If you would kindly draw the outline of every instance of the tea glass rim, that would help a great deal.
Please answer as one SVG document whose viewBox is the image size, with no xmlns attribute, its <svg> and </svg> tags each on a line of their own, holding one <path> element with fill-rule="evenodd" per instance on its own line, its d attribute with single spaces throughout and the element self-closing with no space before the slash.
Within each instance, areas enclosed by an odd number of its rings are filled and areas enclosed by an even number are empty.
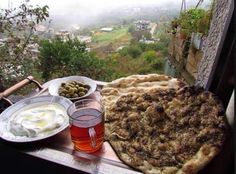
<svg viewBox="0 0 236 174">
<path fill-rule="evenodd" d="M 93 99 L 81 99 L 83 100 L 79 100 L 73 103 L 68 107 L 67 111 L 67 115 L 68 115 L 70 119 L 75 120 L 81 122 L 86 122 L 90 121 L 89 122 L 97 119 L 101 119 L 100 118 L 104 113 L 104 108 L 103 104 L 98 101 L 99 100 Z M 102 112 L 96 117 L 88 120 L 82 120 L 75 118 L 72 117 L 70 113 L 69 113 L 72 108 L 75 107 L 76 107 L 76 103 L 81 103 L 79 102 L 83 103 L 81 102 L 86 101 L 90 102 L 89 101 L 98 103 L 101 107 L 101 111 L 98 112 Z M 83 109 L 82 107 L 81 109 Z"/>
</svg>

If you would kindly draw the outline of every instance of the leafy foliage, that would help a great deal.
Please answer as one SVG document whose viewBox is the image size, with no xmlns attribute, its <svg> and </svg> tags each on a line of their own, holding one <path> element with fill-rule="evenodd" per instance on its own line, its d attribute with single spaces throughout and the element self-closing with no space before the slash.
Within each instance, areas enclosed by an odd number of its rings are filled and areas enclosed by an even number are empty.
<svg viewBox="0 0 236 174">
<path fill-rule="evenodd" d="M 41 49 L 40 50 L 40 68 L 42 72 L 42 78 L 46 81 L 52 78 L 73 75 L 81 75 L 90 77 L 94 79 L 106 80 L 110 76 L 112 72 L 107 68 L 106 64 L 107 64 L 106 60 L 98 59 L 95 55 L 91 54 L 86 51 L 86 45 L 78 40 L 77 39 L 71 40 L 73 39 L 68 39 L 68 41 L 63 41 L 59 39 L 54 39 L 50 41 L 48 40 L 43 40 L 40 44 Z"/>
<path fill-rule="evenodd" d="M 32 65 L 31 52 L 27 48 L 28 44 L 34 42 L 34 41 L 30 39 L 34 36 L 35 26 L 41 22 L 46 20 L 47 17 L 49 17 L 48 6 L 39 7 L 39 6 L 34 7 L 34 6 L 28 4 L 29 0 L 25 0 L 19 7 L 11 9 L 0 9 L 0 30 L 1 36 L 6 38 L 4 46 L 0 48 L 0 53 L 1 51 L 0 58 L 0 74 L 6 83 L 7 80 L 10 86 L 11 85 L 11 81 L 25 75 L 30 68 L 31 71 L 30 65 Z"/>
<path fill-rule="evenodd" d="M 159 73 L 163 73 L 164 57 L 167 56 L 162 54 L 162 50 L 165 46 L 162 42 L 158 43 L 154 43 L 148 44 L 137 42 L 133 42 L 128 46 L 124 48 L 114 55 L 114 60 L 115 58 L 116 63 L 115 67 L 111 67 L 116 73 L 117 74 L 121 76 L 125 76 L 133 74 L 138 74 Z"/>
<path fill-rule="evenodd" d="M 141 31 L 132 30 L 130 27 L 130 30 L 129 30 L 132 36 L 135 41 L 139 41 L 140 39 L 145 38 L 149 40 L 150 38 L 151 40 L 151 33 L 149 31 L 145 30 L 139 30 Z"/>
<path fill-rule="evenodd" d="M 151 63 L 156 60 L 154 59 L 157 59 L 157 56 L 156 51 L 148 51 L 143 53 L 143 58 L 149 63 Z"/>
<path fill-rule="evenodd" d="M 129 55 L 134 58 L 136 58 L 141 55 L 142 51 L 140 47 L 137 45 L 130 45 L 129 49 L 128 50 Z"/>
<path fill-rule="evenodd" d="M 209 10 L 205 12 L 203 16 L 198 22 L 197 28 L 198 32 L 203 33 L 205 35 L 207 35 L 209 30 L 210 25 L 210 21 L 212 17 L 212 10 Z"/>
<path fill-rule="evenodd" d="M 187 37 L 191 36 L 191 33 L 195 32 L 195 33 L 199 32 L 205 34 L 203 35 L 207 35 L 208 33 L 210 22 L 212 15 L 212 9 L 208 10 L 200 9 L 190 9 L 185 12 L 181 13 L 179 18 L 175 18 L 171 23 L 172 28 L 173 32 L 175 30 L 177 25 L 179 25 L 181 28 L 181 32 L 185 33 L 187 36 Z M 173 34 L 175 34 L 174 32 Z"/>
<path fill-rule="evenodd" d="M 45 18 L 49 16 L 47 9 L 48 11 L 48 6 L 40 7 L 33 7 L 32 5 L 28 5 L 27 2 L 29 1 L 25 1 L 25 3 L 21 4 L 18 8 L 10 9 L 1 9 L 0 18 L 1 23 L 0 28 L 0 32 L 4 34 L 4 35 L 8 37 L 8 42 L 7 40 L 6 44 L 9 50 L 6 52 L 8 53 L 10 58 L 16 60 L 20 58 L 23 59 L 22 54 L 30 40 L 30 38 L 35 30 L 35 25 L 47 19 Z"/>
<path fill-rule="evenodd" d="M 7 69 L 12 71 L 6 78 L 13 77 L 19 82 L 19 76 L 24 76 L 27 74 L 31 74 L 36 77 L 41 78 L 45 81 L 58 77 L 74 75 L 81 75 L 90 77 L 97 80 L 110 81 L 122 76 L 140 73 L 142 74 L 153 73 L 162 73 L 163 58 L 166 53 L 164 50 L 168 46 L 163 42 L 166 41 L 165 37 L 161 38 L 161 42 L 152 44 L 139 43 L 138 41 L 144 37 L 148 39 L 152 37 L 149 31 L 135 31 L 134 28 L 127 26 L 120 28 L 115 28 L 111 33 L 104 33 L 100 32 L 92 33 L 88 30 L 84 30 L 83 33 L 93 36 L 94 49 L 103 47 L 107 50 L 101 52 L 105 52 L 112 47 L 116 48 L 119 46 L 125 46 L 122 50 L 115 52 L 115 48 L 107 57 L 97 57 L 98 54 L 90 53 L 86 51 L 86 45 L 76 40 L 68 39 L 66 42 L 59 39 L 43 40 L 39 41 L 40 50 L 40 55 L 38 60 L 31 60 L 31 54 L 27 49 L 28 44 L 38 42 L 37 38 L 34 35 L 36 24 L 39 24 L 49 16 L 48 10 L 48 6 L 39 7 L 39 6 L 34 7 L 28 4 L 29 0 L 25 0 L 18 8 L 7 10 L 1 10 L 0 17 L 0 27 L 1 35 L 8 38 L 6 44 L 2 47 L 0 47 L 0 59 L 1 65 L 0 74 L 6 74 L 5 70 Z M 130 43 L 131 35 L 133 39 Z"/>
</svg>

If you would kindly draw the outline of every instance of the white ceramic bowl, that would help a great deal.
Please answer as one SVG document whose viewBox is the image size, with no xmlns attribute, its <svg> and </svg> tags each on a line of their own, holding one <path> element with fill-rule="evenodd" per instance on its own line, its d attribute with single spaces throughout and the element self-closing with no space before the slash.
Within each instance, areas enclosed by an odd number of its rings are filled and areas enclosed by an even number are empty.
<svg viewBox="0 0 236 174">
<path fill-rule="evenodd" d="M 3 139 L 8 141 L 21 143 L 24 142 L 31 142 L 41 140 L 52 136 L 62 131 L 67 127 L 69 126 L 69 119 L 68 115 L 66 115 L 64 123 L 59 127 L 51 131 L 46 135 L 33 137 L 20 136 L 16 136 L 9 131 L 8 128 L 8 124 L 11 118 L 14 114 L 32 106 L 33 107 L 44 104 L 51 104 L 53 103 L 61 105 L 64 109 L 64 113 L 68 113 L 66 112 L 68 108 L 72 103 L 70 100 L 60 96 L 55 96 L 43 95 L 45 96 L 40 96 L 29 98 L 24 99 L 12 105 L 5 110 L 0 114 L 0 137 Z"/>
<path fill-rule="evenodd" d="M 81 76 L 68 76 L 70 77 L 66 77 L 53 80 L 49 86 L 48 90 L 50 95 L 57 96 L 59 96 L 58 90 L 62 83 L 66 83 L 71 81 L 75 81 L 80 82 L 84 84 L 89 85 L 90 87 L 89 91 L 83 96 L 74 98 L 69 98 L 67 99 L 74 100 L 78 100 L 82 98 L 84 98 L 90 95 L 94 92 L 95 92 L 97 86 L 94 80 L 91 79 L 87 77 Z"/>
</svg>

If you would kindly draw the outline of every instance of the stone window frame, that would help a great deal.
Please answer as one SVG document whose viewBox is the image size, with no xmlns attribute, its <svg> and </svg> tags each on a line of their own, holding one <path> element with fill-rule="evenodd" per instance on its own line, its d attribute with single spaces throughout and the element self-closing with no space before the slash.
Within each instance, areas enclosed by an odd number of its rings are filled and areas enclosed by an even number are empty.
<svg viewBox="0 0 236 174">
<path fill-rule="evenodd" d="M 209 34 L 206 41 L 206 47 L 204 51 L 203 57 L 199 64 L 197 77 L 196 81 L 196 85 L 201 86 L 205 89 L 210 91 L 216 94 L 222 100 L 223 104 L 226 108 L 231 97 L 235 82 L 234 74 L 235 64 L 235 57 L 234 53 L 236 49 L 235 42 L 235 19 L 235 15 L 234 0 L 215 0 L 215 7 L 209 31 Z"/>
</svg>

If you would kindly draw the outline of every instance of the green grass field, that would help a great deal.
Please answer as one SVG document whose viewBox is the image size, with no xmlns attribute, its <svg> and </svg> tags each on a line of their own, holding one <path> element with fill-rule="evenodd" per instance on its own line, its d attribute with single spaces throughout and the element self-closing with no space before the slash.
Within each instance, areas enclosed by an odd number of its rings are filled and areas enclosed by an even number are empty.
<svg viewBox="0 0 236 174">
<path fill-rule="evenodd" d="M 130 34 L 128 32 L 128 27 L 121 27 L 123 28 L 115 29 L 110 32 L 105 32 L 97 31 L 93 34 L 92 39 L 95 44 L 96 42 L 96 47 L 101 47 L 109 44 L 110 43 L 114 43 L 112 44 L 118 43 L 120 44 L 129 42 L 131 38 Z"/>
</svg>

